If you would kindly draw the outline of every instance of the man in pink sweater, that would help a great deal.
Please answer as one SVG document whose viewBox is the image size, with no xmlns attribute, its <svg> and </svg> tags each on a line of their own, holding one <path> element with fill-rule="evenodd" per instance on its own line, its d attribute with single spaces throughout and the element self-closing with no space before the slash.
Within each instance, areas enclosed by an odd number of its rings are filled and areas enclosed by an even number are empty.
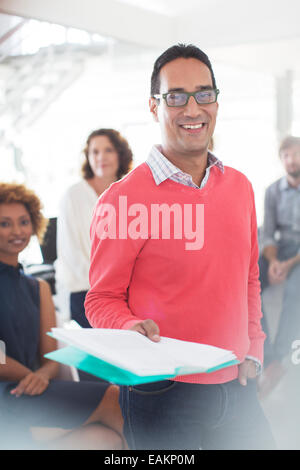
<svg viewBox="0 0 300 470">
<path fill-rule="evenodd" d="M 172 380 L 131 387 L 121 387 L 120 401 L 124 418 L 124 431 L 130 447 L 138 449 L 254 449 L 274 447 L 271 431 L 257 399 L 255 378 L 263 364 L 263 345 L 265 336 L 260 325 L 261 314 L 256 215 L 252 186 L 244 174 L 226 166 L 207 149 L 215 128 L 218 107 L 217 98 L 219 92 L 210 61 L 196 46 L 176 45 L 164 52 L 155 62 L 151 80 L 150 112 L 161 127 L 162 144 L 153 147 L 147 160 L 119 182 L 113 184 L 100 198 L 95 209 L 91 228 L 92 248 L 91 254 L 90 285 L 85 304 L 87 318 L 93 327 L 130 329 L 137 331 L 153 341 L 160 341 L 160 335 L 190 341 L 209 344 L 234 351 L 240 364 L 211 373 L 179 376 Z"/>
</svg>

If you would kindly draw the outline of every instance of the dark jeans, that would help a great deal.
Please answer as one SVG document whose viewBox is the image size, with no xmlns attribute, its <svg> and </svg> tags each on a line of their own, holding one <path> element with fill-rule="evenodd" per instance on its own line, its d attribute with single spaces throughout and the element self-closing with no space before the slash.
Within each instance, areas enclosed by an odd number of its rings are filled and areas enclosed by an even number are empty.
<svg viewBox="0 0 300 470">
<path fill-rule="evenodd" d="M 71 293 L 70 298 L 70 305 L 71 315 L 72 319 L 76 321 L 82 328 L 92 328 L 86 317 L 85 312 L 84 303 L 87 291 L 81 291 L 79 292 Z M 80 381 L 89 381 L 106 382 L 101 379 L 97 377 L 87 373 L 83 371 L 78 370 L 78 373 Z"/>
<path fill-rule="evenodd" d="M 71 293 L 70 298 L 70 305 L 71 315 L 72 319 L 76 321 L 82 328 L 91 328 L 91 326 L 88 321 L 85 315 L 84 303 L 87 292 L 88 291 L 81 291 L 79 292 Z"/>
<path fill-rule="evenodd" d="M 264 346 L 264 363 L 265 367 L 274 360 L 282 360 L 288 354 L 292 352 L 291 348 L 293 341 L 300 338 L 300 263 L 290 271 L 284 285 L 283 302 L 277 333 L 273 345 L 269 339 L 268 325 L 264 316 L 261 323 L 263 329 L 267 336 Z M 268 274 L 269 262 L 261 255 L 259 259 L 260 279 L 262 292 L 269 285 L 268 278 Z M 279 246 L 278 255 L 278 260 L 283 261 L 295 256 L 297 254 L 299 247 L 292 244 L 285 246 Z M 265 310 L 263 304 L 261 309 Z"/>
<path fill-rule="evenodd" d="M 236 380 L 222 384 L 205 385 L 177 382 L 168 380 L 131 387 L 121 386 L 120 403 L 124 419 L 124 433 L 130 449 L 166 449 L 194 450 L 199 448 L 206 449 L 274 449 L 275 445 L 270 428 L 258 400 L 256 390 L 256 379 L 248 380 L 247 386 L 243 386 Z"/>
</svg>

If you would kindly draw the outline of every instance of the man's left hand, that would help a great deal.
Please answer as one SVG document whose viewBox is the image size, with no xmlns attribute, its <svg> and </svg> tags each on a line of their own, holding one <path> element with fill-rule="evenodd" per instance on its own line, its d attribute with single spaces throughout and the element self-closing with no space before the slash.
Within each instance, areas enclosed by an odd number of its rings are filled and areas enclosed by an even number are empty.
<svg viewBox="0 0 300 470">
<path fill-rule="evenodd" d="M 247 380 L 248 378 L 252 379 L 256 377 L 256 365 L 254 361 L 249 359 L 245 359 L 245 361 L 238 366 L 238 371 L 239 369 L 238 375 L 238 379 L 241 385 L 246 386 L 247 384 Z"/>
</svg>

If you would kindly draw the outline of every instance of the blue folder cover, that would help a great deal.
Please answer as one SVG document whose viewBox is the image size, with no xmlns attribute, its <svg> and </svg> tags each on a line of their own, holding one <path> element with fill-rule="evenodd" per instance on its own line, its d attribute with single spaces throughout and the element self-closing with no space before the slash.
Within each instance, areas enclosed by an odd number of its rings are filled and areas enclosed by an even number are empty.
<svg viewBox="0 0 300 470">
<path fill-rule="evenodd" d="M 103 379 L 109 382 L 119 385 L 136 385 L 144 383 L 154 382 L 168 379 L 176 377 L 178 375 L 182 375 L 182 370 L 177 369 L 173 375 L 162 375 L 140 376 L 128 371 L 113 365 L 72 346 L 67 346 L 67 347 L 51 352 L 45 355 L 46 358 L 56 361 L 69 366 L 73 366 L 81 370 Z M 240 363 L 236 359 L 222 364 L 206 371 L 208 373 L 230 366 Z"/>
</svg>

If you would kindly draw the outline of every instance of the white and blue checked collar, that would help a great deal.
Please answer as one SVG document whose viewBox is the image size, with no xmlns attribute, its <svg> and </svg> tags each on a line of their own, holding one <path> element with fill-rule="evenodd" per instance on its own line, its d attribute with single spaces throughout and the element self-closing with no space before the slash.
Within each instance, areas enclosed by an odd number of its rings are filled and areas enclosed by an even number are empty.
<svg viewBox="0 0 300 470">
<path fill-rule="evenodd" d="M 197 188 L 199 187 L 192 181 L 191 175 L 185 173 L 177 167 L 170 162 L 162 153 L 162 147 L 159 145 L 154 145 L 151 150 L 149 155 L 146 161 L 152 172 L 153 177 L 157 185 L 161 184 L 164 181 L 169 178 L 174 179 L 174 175 L 176 175 L 176 180 L 184 184 L 191 183 L 189 184 Z M 224 167 L 221 161 L 214 155 L 210 152 L 208 152 L 208 166 L 206 170 L 205 176 L 201 184 L 200 189 L 204 186 L 207 181 L 209 174 L 210 170 L 213 166 L 217 166 L 223 174 L 224 172 Z"/>
</svg>

